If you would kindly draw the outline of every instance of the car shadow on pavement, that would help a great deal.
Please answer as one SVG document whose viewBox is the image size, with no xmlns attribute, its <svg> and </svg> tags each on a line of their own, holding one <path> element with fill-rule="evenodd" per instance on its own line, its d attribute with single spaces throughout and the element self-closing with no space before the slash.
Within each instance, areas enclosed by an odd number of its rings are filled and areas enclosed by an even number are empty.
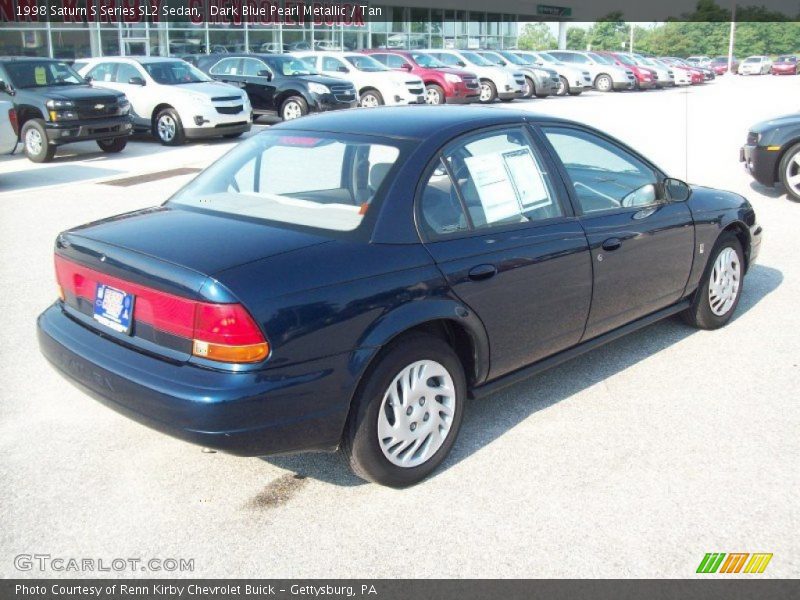
<svg viewBox="0 0 800 600">
<path fill-rule="evenodd" d="M 788 196 L 786 190 L 782 184 L 778 183 L 773 187 L 766 186 L 755 181 L 750 181 L 750 187 L 753 191 L 770 198 L 780 198 L 784 196 Z"/>
<path fill-rule="evenodd" d="M 676 316 L 644 328 L 529 379 L 499 391 L 483 399 L 467 401 L 461 431 L 449 457 L 431 478 L 466 459 L 532 415 L 574 395 L 654 355 L 697 332 Z M 351 473 L 339 453 L 310 453 L 295 455 L 263 457 L 264 461 L 302 476 L 312 478 L 339 486 L 354 486 L 366 483 Z M 735 327 L 735 322 L 781 285 L 784 276 L 778 269 L 755 264 L 745 278 L 745 287 L 735 317 L 728 326 Z"/>
</svg>

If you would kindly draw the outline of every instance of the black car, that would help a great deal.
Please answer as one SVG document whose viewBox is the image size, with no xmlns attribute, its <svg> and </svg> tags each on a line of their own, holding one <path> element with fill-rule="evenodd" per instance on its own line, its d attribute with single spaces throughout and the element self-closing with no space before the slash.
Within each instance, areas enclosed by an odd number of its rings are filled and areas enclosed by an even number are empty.
<svg viewBox="0 0 800 600">
<path fill-rule="evenodd" d="M 354 471 L 364 478 L 394 486 L 415 484 L 441 464 L 455 442 L 468 396 L 482 396 L 677 312 L 693 326 L 712 330 L 730 322 L 742 294 L 745 273 L 758 255 L 762 232 L 750 203 L 737 194 L 687 184 L 669 177 L 641 154 L 595 129 L 561 119 L 487 107 L 425 106 L 334 112 L 279 124 L 242 142 L 163 205 L 64 231 L 55 242 L 56 273 L 61 297 L 38 318 L 40 350 L 65 375 L 114 408 L 146 424 L 192 442 L 246 456 L 295 451 L 342 449 Z M 692 386 L 676 374 L 675 385 Z"/>
<path fill-rule="evenodd" d="M 790 197 L 800 202 L 800 112 L 764 121 L 753 125 L 748 133 L 746 144 L 740 149 L 740 160 L 755 179 L 763 185 L 772 187 L 778 182 L 782 183 Z"/>
<path fill-rule="evenodd" d="M 350 82 L 319 74 L 305 62 L 292 56 L 277 54 L 224 54 L 203 56 L 197 58 L 197 66 L 216 80 L 240 86 L 248 95 L 255 114 L 276 113 L 285 120 L 295 119 L 311 112 L 322 112 L 356 107 L 358 99 L 355 88 Z"/>
<path fill-rule="evenodd" d="M 129 103 L 124 94 L 110 90 L 92 88 L 66 61 L 38 58 L 3 57 L 0 61 L 0 97 L 13 101 L 18 116 L 20 135 L 27 157 L 34 162 L 46 162 L 51 160 L 55 154 L 57 146 L 73 142 L 95 140 L 104 152 L 119 152 L 124 149 L 132 129 Z"/>
</svg>

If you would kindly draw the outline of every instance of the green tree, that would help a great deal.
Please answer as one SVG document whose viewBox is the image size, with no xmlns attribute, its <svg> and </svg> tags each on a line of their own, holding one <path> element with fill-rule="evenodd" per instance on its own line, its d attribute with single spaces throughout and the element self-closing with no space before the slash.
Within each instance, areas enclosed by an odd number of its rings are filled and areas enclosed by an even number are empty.
<svg viewBox="0 0 800 600">
<path fill-rule="evenodd" d="M 566 48 L 572 50 L 580 50 L 582 51 L 587 49 L 587 32 L 585 29 L 578 27 L 572 27 L 567 30 L 566 39 Z"/>
<path fill-rule="evenodd" d="M 544 23 L 526 23 L 518 39 L 518 47 L 523 50 L 543 50 L 555 48 L 557 45 L 557 40 L 551 31 L 548 25 Z"/>
<path fill-rule="evenodd" d="M 587 36 L 593 50 L 611 50 L 618 51 L 622 50 L 628 39 L 629 33 L 628 25 L 622 19 L 622 12 L 616 11 L 609 14 L 605 17 L 594 24 L 589 30 Z"/>
</svg>

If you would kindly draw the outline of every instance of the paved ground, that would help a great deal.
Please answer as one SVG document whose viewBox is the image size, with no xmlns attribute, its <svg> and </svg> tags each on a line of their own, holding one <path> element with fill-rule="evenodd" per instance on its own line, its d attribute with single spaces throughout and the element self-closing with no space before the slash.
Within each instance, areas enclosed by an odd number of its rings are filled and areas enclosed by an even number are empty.
<svg viewBox="0 0 800 600">
<path fill-rule="evenodd" d="M 34 337 L 35 316 L 55 298 L 50 245 L 59 230 L 96 218 L 161 202 L 189 178 L 177 177 L 130 187 L 111 187 L 97 181 L 172 168 L 204 166 L 232 145 L 214 142 L 167 150 L 151 141 L 136 141 L 119 157 L 102 156 L 91 143 L 74 147 L 50 166 L 34 166 L 18 156 L 0 162 L 0 308 L 2 401 L 0 408 L 0 576 L 18 576 L 12 558 L 22 552 L 93 558 L 194 558 L 196 576 L 297 577 L 691 577 L 705 552 L 773 552 L 766 576 L 797 576 L 800 572 L 798 480 L 800 472 L 800 410 L 798 406 L 800 258 L 797 248 L 800 207 L 779 193 L 753 184 L 736 161 L 749 124 L 766 117 L 798 110 L 800 78 L 723 78 L 699 89 L 557 98 L 513 104 L 586 121 L 629 141 L 676 176 L 744 193 L 753 201 L 766 234 L 760 262 L 747 277 L 737 319 L 721 332 L 695 332 L 673 318 L 468 407 L 464 426 L 451 458 L 437 475 L 411 490 L 395 491 L 363 483 L 349 475 L 335 454 L 246 460 L 210 453 L 148 430 L 111 412 L 64 382 L 39 356 Z"/>
</svg>

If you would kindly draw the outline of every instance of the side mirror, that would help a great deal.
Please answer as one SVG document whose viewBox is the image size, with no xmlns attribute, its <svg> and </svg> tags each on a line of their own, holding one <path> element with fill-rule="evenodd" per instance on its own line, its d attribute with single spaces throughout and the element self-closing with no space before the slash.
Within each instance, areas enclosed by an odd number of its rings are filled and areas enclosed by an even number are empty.
<svg viewBox="0 0 800 600">
<path fill-rule="evenodd" d="M 456 62 L 459 67 L 465 67 L 467 66 L 465 62 L 460 60 Z"/>
<path fill-rule="evenodd" d="M 0 92 L 2 92 L 13 96 L 15 92 L 14 91 L 12 87 L 3 80 L 0 80 Z"/>
<path fill-rule="evenodd" d="M 408 63 L 403 63 L 402 68 L 403 69 L 407 71 L 411 71 L 413 67 Z"/>
<path fill-rule="evenodd" d="M 145 80 L 141 77 L 137 76 L 133 77 L 131 77 L 128 81 L 129 84 L 134 85 L 145 86 L 146 84 Z"/>
<path fill-rule="evenodd" d="M 691 187 L 686 183 L 681 180 L 674 178 L 666 178 L 663 182 L 666 198 L 671 201 L 678 202 L 683 202 L 688 200 L 692 192 Z"/>
<path fill-rule="evenodd" d="M 264 77 L 268 79 L 266 80 L 271 80 L 272 77 L 270 72 L 267 70 L 260 70 L 256 73 L 258 77 Z"/>
<path fill-rule="evenodd" d="M 89 75 L 88 75 L 84 77 L 84 81 L 88 84 L 91 84 L 93 80 L 93 78 Z"/>
<path fill-rule="evenodd" d="M 349 73 L 349 69 L 345 66 L 339 66 L 337 69 L 338 72 L 347 73 Z"/>
</svg>

